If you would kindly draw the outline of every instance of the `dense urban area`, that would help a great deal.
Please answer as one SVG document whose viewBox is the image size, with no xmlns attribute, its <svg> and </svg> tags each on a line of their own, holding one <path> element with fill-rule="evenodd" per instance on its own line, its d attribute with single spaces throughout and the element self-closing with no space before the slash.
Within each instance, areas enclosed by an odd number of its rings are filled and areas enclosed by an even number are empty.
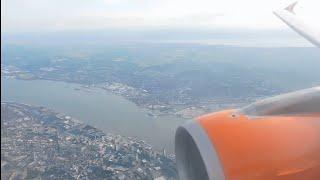
<svg viewBox="0 0 320 180">
<path fill-rule="evenodd" d="M 177 178 L 177 173 L 175 167 L 174 155 L 167 154 L 165 150 L 158 152 L 152 149 L 151 145 L 141 140 L 130 137 L 124 137 L 119 135 L 107 134 L 91 126 L 84 124 L 69 116 L 55 112 L 46 108 L 10 102 L 1 102 L 1 179 L 103 179 L 126 180 L 136 179 L 153 180 L 172 180 Z"/>
</svg>

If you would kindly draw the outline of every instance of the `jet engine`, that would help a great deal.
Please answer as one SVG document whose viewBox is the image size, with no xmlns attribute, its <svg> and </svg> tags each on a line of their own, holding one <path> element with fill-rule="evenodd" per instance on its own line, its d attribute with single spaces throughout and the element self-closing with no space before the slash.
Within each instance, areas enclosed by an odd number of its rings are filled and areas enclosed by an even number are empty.
<svg viewBox="0 0 320 180">
<path fill-rule="evenodd" d="M 175 150 L 178 173 L 181 180 L 222 180 L 226 179 L 255 180 L 253 179 L 266 180 L 274 179 L 283 180 L 308 179 L 320 179 L 320 87 L 312 88 L 282 95 L 259 101 L 240 109 L 234 109 L 217 112 L 202 116 L 178 128 L 176 132 L 175 143 Z"/>
</svg>

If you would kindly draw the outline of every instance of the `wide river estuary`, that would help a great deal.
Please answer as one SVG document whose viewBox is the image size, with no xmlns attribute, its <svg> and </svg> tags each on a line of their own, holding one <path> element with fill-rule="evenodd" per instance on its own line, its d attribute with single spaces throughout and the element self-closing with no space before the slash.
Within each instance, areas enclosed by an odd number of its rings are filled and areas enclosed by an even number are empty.
<svg viewBox="0 0 320 180">
<path fill-rule="evenodd" d="M 179 124 L 186 122 L 188 120 L 172 116 L 149 117 L 147 110 L 139 107 L 122 97 L 98 88 L 83 89 L 81 85 L 69 83 L 41 80 L 33 80 L 29 81 L 13 79 L 7 79 L 1 78 L 1 101 L 12 101 L 34 105 L 47 107 L 56 111 L 73 117 L 83 122 L 98 128 L 107 133 L 112 133 L 127 136 L 137 137 L 153 145 L 156 149 L 160 150 L 163 148 L 172 153 L 174 148 L 174 136 L 175 130 Z"/>
</svg>

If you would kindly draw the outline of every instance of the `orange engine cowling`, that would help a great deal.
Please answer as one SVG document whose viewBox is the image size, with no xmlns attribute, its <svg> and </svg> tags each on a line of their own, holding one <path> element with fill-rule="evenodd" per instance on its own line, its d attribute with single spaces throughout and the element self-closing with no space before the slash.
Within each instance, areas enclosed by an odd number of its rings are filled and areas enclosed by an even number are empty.
<svg viewBox="0 0 320 180">
<path fill-rule="evenodd" d="M 177 166 L 180 179 L 185 180 L 199 180 L 242 179 L 246 180 L 263 179 L 269 180 L 272 179 L 286 180 L 299 179 L 320 179 L 320 87 L 309 89 L 278 96 L 255 103 L 239 110 L 228 110 L 205 115 L 178 128 L 176 132 L 175 146 Z"/>
</svg>

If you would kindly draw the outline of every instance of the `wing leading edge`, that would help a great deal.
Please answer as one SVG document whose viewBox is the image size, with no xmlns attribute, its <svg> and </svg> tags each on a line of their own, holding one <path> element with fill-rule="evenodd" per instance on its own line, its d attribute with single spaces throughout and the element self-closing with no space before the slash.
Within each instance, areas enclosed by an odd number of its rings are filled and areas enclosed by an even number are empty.
<svg viewBox="0 0 320 180">
<path fill-rule="evenodd" d="M 320 32 L 318 31 L 316 31 L 306 25 L 299 19 L 297 17 L 294 12 L 294 9 L 297 4 L 297 2 L 295 2 L 283 10 L 273 12 L 279 18 L 291 28 L 309 41 L 313 44 L 318 47 L 320 47 Z"/>
</svg>

